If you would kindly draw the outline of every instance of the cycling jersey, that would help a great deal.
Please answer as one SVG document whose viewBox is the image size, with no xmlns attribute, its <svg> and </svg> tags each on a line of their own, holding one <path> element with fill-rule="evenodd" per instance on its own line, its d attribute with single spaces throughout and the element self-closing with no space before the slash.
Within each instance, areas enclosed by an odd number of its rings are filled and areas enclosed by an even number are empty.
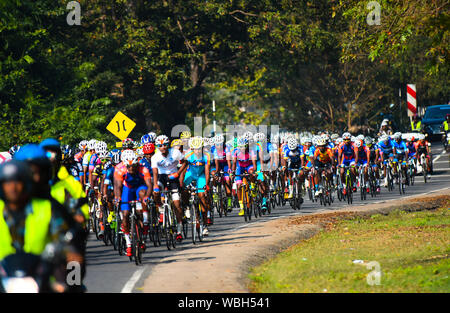
<svg viewBox="0 0 450 313">
<path fill-rule="evenodd" d="M 90 162 L 90 158 L 92 154 L 89 150 L 88 152 L 85 153 L 83 157 L 82 166 L 84 167 L 88 167 Z"/>
<path fill-rule="evenodd" d="M 291 169 L 299 169 L 301 166 L 301 157 L 304 155 L 302 147 L 299 144 L 296 149 L 292 150 L 291 150 L 287 147 L 288 148 L 284 150 L 283 158 L 288 161 L 288 168 Z"/>
<path fill-rule="evenodd" d="M 414 157 L 416 153 L 416 149 L 415 144 L 414 142 L 408 142 L 406 145 L 408 149 L 409 153 L 408 154 L 409 157 Z"/>
<path fill-rule="evenodd" d="M 200 155 L 196 155 L 193 150 L 186 154 L 185 158 L 187 161 L 189 166 L 187 171 L 183 183 L 188 186 L 194 179 L 197 183 L 197 193 L 201 193 L 205 191 L 206 181 L 205 173 L 205 169 L 206 165 L 210 163 L 211 157 L 209 153 L 201 153 Z"/>
<path fill-rule="evenodd" d="M 139 165 L 135 174 L 130 174 L 125 164 L 121 163 L 116 166 L 114 173 L 114 179 L 123 183 L 121 198 L 123 202 L 136 201 L 139 197 L 139 192 L 142 190 L 147 190 L 148 188 L 144 181 L 150 179 L 150 173 L 147 168 Z M 122 211 L 126 211 L 130 209 L 130 205 L 127 203 L 123 203 L 120 205 Z"/>
<path fill-rule="evenodd" d="M 331 163 L 333 156 L 333 154 L 330 148 L 326 148 L 324 152 L 321 152 L 319 148 L 317 148 L 314 153 L 314 158 L 319 162 L 324 164 L 329 163 Z"/>
<path fill-rule="evenodd" d="M 143 157 L 139 162 L 140 165 L 146 167 L 150 172 L 152 174 L 151 160 L 149 160 L 145 157 Z"/>
<path fill-rule="evenodd" d="M 405 142 L 404 141 L 400 141 L 400 142 L 395 141 L 394 140 L 393 145 L 396 150 L 396 153 L 398 154 L 405 155 L 408 150 L 408 149 Z"/>
<path fill-rule="evenodd" d="M 167 156 L 163 156 L 161 152 L 158 151 L 151 159 L 151 168 L 157 168 L 159 174 L 166 174 L 168 175 L 177 172 L 177 166 L 183 158 L 182 153 L 177 149 L 170 148 Z"/>
<path fill-rule="evenodd" d="M 380 153 L 381 155 L 385 155 L 388 156 L 392 154 L 394 146 L 392 141 L 390 140 L 389 139 L 387 143 L 383 141 L 379 143 Z"/>
</svg>

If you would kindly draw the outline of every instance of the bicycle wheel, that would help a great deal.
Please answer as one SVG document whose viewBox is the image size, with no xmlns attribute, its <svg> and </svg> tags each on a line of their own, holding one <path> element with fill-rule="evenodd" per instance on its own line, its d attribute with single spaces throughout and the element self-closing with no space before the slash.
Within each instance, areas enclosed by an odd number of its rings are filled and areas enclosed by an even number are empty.
<svg viewBox="0 0 450 313">
<path fill-rule="evenodd" d="M 168 215 L 170 214 L 169 209 L 170 209 L 167 205 L 165 206 L 164 207 L 164 222 L 163 226 L 164 232 L 166 239 L 166 246 L 168 250 L 171 250 L 173 245 L 174 237 L 172 229 L 171 221 L 171 217 Z"/>
<path fill-rule="evenodd" d="M 190 220 L 191 228 L 191 237 L 193 244 L 196 244 L 197 239 L 197 228 L 196 230 L 197 224 L 197 215 L 196 217 L 197 212 L 194 204 L 192 204 L 191 207 L 191 222 Z"/>
</svg>

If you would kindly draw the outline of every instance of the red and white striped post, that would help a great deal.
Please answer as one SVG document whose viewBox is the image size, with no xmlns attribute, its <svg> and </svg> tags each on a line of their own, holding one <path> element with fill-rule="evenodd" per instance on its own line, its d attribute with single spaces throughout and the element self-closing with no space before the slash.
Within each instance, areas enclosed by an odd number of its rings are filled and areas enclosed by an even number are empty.
<svg viewBox="0 0 450 313">
<path fill-rule="evenodd" d="M 417 113 L 417 109 L 416 92 L 416 85 L 414 84 L 407 84 L 407 111 L 408 115 L 410 118 L 415 114 Z"/>
</svg>

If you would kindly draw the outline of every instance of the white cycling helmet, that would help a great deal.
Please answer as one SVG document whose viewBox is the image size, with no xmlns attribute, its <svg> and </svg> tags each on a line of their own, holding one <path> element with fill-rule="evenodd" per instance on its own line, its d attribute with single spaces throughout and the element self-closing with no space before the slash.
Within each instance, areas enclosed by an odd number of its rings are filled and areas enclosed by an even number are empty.
<svg viewBox="0 0 450 313">
<path fill-rule="evenodd" d="M 320 137 L 318 139 L 317 137 L 316 144 L 318 146 L 325 146 L 327 143 L 325 139 L 326 138 Z"/>
<path fill-rule="evenodd" d="M 128 149 L 121 152 L 121 159 L 124 164 L 128 166 L 129 165 L 137 164 L 138 161 L 137 158 L 136 152 L 130 149 Z"/>
<path fill-rule="evenodd" d="M 363 139 L 365 138 L 363 134 L 361 134 L 357 136 L 357 139 L 361 140 L 365 140 Z"/>
<path fill-rule="evenodd" d="M 401 139 L 401 135 L 402 136 L 400 132 L 396 132 L 393 136 L 393 138 L 394 140 Z"/>
<path fill-rule="evenodd" d="M 351 135 L 349 132 L 346 132 L 342 135 L 342 139 L 345 140 L 350 140 L 352 136 Z"/>
<path fill-rule="evenodd" d="M 423 134 L 419 134 L 418 139 L 420 140 L 424 140 L 425 139 L 425 135 Z"/>
<path fill-rule="evenodd" d="M 244 133 L 242 137 L 246 139 L 250 142 L 252 139 L 253 141 L 253 136 L 252 132 L 248 131 Z"/>
<path fill-rule="evenodd" d="M 214 138 L 214 143 L 220 145 L 218 144 L 223 144 L 223 143 L 225 140 L 224 136 L 221 134 L 217 134 Z"/>
<path fill-rule="evenodd" d="M 105 142 L 101 141 L 97 141 L 95 145 L 95 149 L 94 147 L 96 153 L 101 153 L 105 151 L 107 151 L 107 144 Z"/>
<path fill-rule="evenodd" d="M 169 138 L 165 135 L 161 135 L 157 137 L 156 137 L 155 141 L 155 145 L 169 145 Z"/>
<path fill-rule="evenodd" d="M 264 133 L 260 132 L 261 133 L 256 133 L 254 136 L 254 140 L 255 142 L 259 142 L 264 141 L 266 137 Z"/>
<path fill-rule="evenodd" d="M 93 150 L 95 149 L 95 145 L 97 141 L 98 140 L 92 139 L 88 141 L 87 146 L 88 150 Z"/>
<path fill-rule="evenodd" d="M 361 140 L 357 139 L 355 142 L 355 146 L 358 148 L 360 148 L 362 144 L 361 145 Z"/>
<path fill-rule="evenodd" d="M 289 138 L 288 142 L 287 143 L 289 149 L 291 150 L 295 150 L 298 146 L 298 141 L 294 138 Z"/>
<path fill-rule="evenodd" d="M 83 140 L 79 142 L 78 148 L 81 150 L 86 150 L 88 143 L 88 141 L 84 140 Z"/>
</svg>

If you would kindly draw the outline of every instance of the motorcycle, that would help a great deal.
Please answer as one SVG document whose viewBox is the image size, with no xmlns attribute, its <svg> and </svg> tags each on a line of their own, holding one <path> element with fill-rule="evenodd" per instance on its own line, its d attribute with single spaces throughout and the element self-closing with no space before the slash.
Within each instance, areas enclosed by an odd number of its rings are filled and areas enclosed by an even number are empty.
<svg viewBox="0 0 450 313">
<path fill-rule="evenodd" d="M 51 292 L 49 282 L 51 270 L 50 264 L 37 255 L 26 253 L 17 253 L 5 257 L 0 263 L 0 293 L 28 293 Z"/>
</svg>

